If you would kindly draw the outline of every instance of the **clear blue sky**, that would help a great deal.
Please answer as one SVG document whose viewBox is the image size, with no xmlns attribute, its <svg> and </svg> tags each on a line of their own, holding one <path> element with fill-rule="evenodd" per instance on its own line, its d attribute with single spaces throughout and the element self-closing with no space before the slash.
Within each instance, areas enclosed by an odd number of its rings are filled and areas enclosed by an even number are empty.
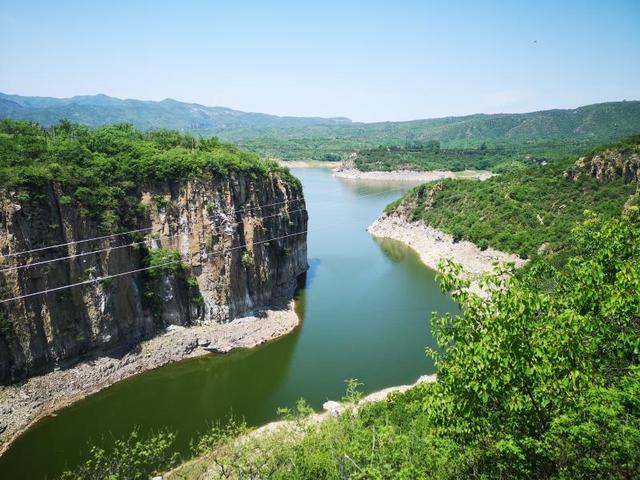
<svg viewBox="0 0 640 480">
<path fill-rule="evenodd" d="M 0 91 L 14 94 L 64 97 L 82 94 L 102 93 L 123 98 L 158 100 L 166 98 L 283 115 L 345 116 L 361 121 L 398 120 L 484 112 L 519 112 L 551 108 L 563 108 L 610 100 L 640 99 L 640 0 L 576 1 L 379 1 L 182 1 L 58 1 L 0 0 Z"/>
</svg>

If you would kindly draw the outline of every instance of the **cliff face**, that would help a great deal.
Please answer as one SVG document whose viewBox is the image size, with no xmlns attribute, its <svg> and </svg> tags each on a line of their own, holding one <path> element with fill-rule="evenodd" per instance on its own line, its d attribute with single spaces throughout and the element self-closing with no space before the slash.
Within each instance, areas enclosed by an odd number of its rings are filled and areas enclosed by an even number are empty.
<svg viewBox="0 0 640 480">
<path fill-rule="evenodd" d="M 12 257 L 17 252 L 101 236 L 97 222 L 88 218 L 55 182 L 44 185 L 34 201 L 21 201 L 14 192 L 5 192 L 0 199 L 0 250 L 4 256 L 0 269 L 1 298 L 8 298 L 147 267 L 153 254 L 167 249 L 178 252 L 182 263 L 126 275 L 0 304 L 0 383 L 8 383 L 76 360 L 86 354 L 132 344 L 153 335 L 168 325 L 207 322 L 225 322 L 240 315 L 289 300 L 295 291 L 298 277 L 307 270 L 306 241 L 307 215 L 301 190 L 275 173 L 259 176 L 232 173 L 225 177 L 213 176 L 180 182 L 143 185 L 138 189 L 139 215 L 131 224 L 134 229 L 149 229 L 136 235 L 120 236 Z M 16 270 L 12 267 L 96 250 L 106 251 Z"/>
<path fill-rule="evenodd" d="M 610 180 L 621 178 L 627 183 L 640 182 L 640 151 L 635 152 L 631 151 L 626 152 L 615 148 L 605 150 L 590 157 L 582 157 L 576 161 L 575 166 L 570 169 L 566 172 L 566 176 L 573 179 L 577 179 L 582 174 L 586 174 L 594 177 L 601 181 Z"/>
</svg>

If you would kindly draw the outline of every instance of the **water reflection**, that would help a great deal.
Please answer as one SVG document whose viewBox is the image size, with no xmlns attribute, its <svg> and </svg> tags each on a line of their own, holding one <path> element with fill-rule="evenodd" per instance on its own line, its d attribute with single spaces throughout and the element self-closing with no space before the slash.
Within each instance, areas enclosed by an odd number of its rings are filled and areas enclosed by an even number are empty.
<svg viewBox="0 0 640 480">
<path fill-rule="evenodd" d="M 344 379 L 357 378 L 363 382 L 367 391 L 413 382 L 421 375 L 434 372 L 433 362 L 424 355 L 424 347 L 435 346 L 428 324 L 431 311 L 456 312 L 455 304 L 439 290 L 432 271 L 423 266 L 415 252 L 392 240 L 373 240 L 366 230 L 386 205 L 408 188 L 407 181 L 395 187 L 383 182 L 337 182 L 327 170 L 301 170 L 293 172 L 302 180 L 310 216 L 308 243 L 310 271 L 296 297 L 296 309 L 303 322 L 292 334 L 252 350 L 237 351 L 226 355 L 210 355 L 167 366 L 129 379 L 83 401 L 42 422 L 18 441 L 0 461 L 0 477 L 15 480 L 53 478 L 68 465 L 74 465 L 87 456 L 87 442 L 109 443 L 106 438 L 126 436 L 136 424 L 143 433 L 165 428 L 178 432 L 178 448 L 184 452 L 191 438 L 212 422 L 233 416 L 244 417 L 249 424 L 258 425 L 275 419 L 277 407 L 293 407 L 301 396 L 318 409 L 325 400 L 340 398 L 344 392 Z"/>
<path fill-rule="evenodd" d="M 411 248 L 398 241 L 391 239 L 386 238 L 372 237 L 373 241 L 378 245 L 385 256 L 395 263 L 402 262 L 406 257 Z"/>
</svg>

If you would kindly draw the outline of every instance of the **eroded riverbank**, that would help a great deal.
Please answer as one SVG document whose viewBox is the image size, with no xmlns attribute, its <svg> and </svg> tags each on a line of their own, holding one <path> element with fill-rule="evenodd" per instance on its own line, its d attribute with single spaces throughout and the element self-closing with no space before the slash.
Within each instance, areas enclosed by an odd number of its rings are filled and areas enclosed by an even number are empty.
<svg viewBox="0 0 640 480">
<path fill-rule="evenodd" d="M 172 326 L 164 333 L 124 351 L 114 351 L 94 357 L 65 369 L 61 369 L 32 378 L 14 385 L 0 387 L 0 456 L 19 435 L 41 419 L 91 394 L 95 393 L 127 378 L 174 362 L 215 352 L 228 352 L 237 348 L 251 348 L 290 333 L 300 323 L 294 308 L 294 301 L 279 309 L 266 310 L 254 316 L 242 317 L 225 324 L 198 325 L 187 328 Z"/>
<path fill-rule="evenodd" d="M 382 216 L 369 226 L 367 230 L 371 235 L 381 238 L 390 238 L 402 242 L 416 251 L 424 264 L 433 270 L 437 270 L 439 261 L 444 258 L 452 260 L 462 265 L 465 274 L 469 279 L 492 271 L 496 263 L 513 263 L 518 267 L 522 266 L 526 261 L 515 255 L 489 248 L 482 250 L 476 245 L 471 242 L 462 240 L 455 242 L 452 236 L 427 225 L 423 221 L 409 222 L 394 214 Z"/>
<path fill-rule="evenodd" d="M 299 169 L 293 173 L 302 180 L 311 222 L 309 232 L 309 270 L 306 283 L 296 299 L 296 306 L 302 325 L 290 333 L 256 348 L 236 350 L 225 355 L 203 355 L 169 364 L 131 377 L 44 418 L 16 440 L 0 459 L 0 471 L 13 480 L 33 480 L 53 478 L 87 460 L 90 445 L 108 449 L 116 439 L 125 438 L 136 427 L 142 436 L 164 429 L 176 433 L 175 452 L 187 456 L 190 451 L 190 442 L 207 430 L 207 426 L 233 417 L 243 418 L 251 428 L 277 420 L 278 407 L 293 408 L 302 396 L 318 412 L 329 399 L 340 398 L 344 393 L 345 379 L 356 378 L 363 383 L 365 393 L 380 391 L 392 385 L 409 384 L 422 375 L 434 372 L 433 361 L 424 355 L 425 346 L 436 347 L 426 318 L 431 311 L 456 314 L 457 307 L 450 297 L 440 291 L 432 270 L 425 267 L 415 251 L 400 242 L 389 239 L 374 240 L 366 230 L 388 203 L 397 199 L 413 185 L 409 182 L 365 182 L 337 181 L 329 169 Z"/>
<path fill-rule="evenodd" d="M 430 171 L 399 170 L 389 171 L 373 171 L 365 172 L 355 169 L 336 169 L 334 172 L 334 177 L 351 180 L 367 180 L 420 182 L 426 182 L 440 180 L 449 178 L 466 179 L 485 180 L 495 175 L 491 171 L 475 170 L 468 170 L 456 172 L 452 171 L 440 171 L 436 170 Z"/>
</svg>

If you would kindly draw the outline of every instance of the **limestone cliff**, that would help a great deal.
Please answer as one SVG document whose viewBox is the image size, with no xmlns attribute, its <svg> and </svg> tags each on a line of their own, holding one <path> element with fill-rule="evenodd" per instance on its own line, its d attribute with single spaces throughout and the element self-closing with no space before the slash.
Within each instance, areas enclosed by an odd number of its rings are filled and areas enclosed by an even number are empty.
<svg viewBox="0 0 640 480">
<path fill-rule="evenodd" d="M 8 298 L 147 267 L 152 249 L 170 249 L 179 253 L 182 264 L 160 269 L 143 271 L 71 288 L 33 296 L 0 305 L 0 383 L 7 383 L 72 362 L 92 353 L 134 343 L 154 335 L 169 324 L 224 322 L 240 315 L 289 300 L 293 295 L 298 277 L 307 270 L 306 247 L 307 214 L 301 189 L 279 173 L 260 175 L 232 173 L 176 182 L 144 184 L 138 187 L 139 215 L 127 223 L 135 229 L 146 229 L 141 233 L 108 238 L 14 256 L 19 252 L 101 236 L 99 225 L 84 214 L 56 181 L 43 185 L 35 201 L 22 201 L 15 192 L 7 191 L 0 196 L 0 280 L 1 298 Z M 71 255 L 70 259 L 17 269 L 13 267 Z M 75 256 L 96 250 L 105 250 L 99 253 Z"/>
<path fill-rule="evenodd" d="M 573 167 L 567 170 L 565 174 L 568 178 L 577 179 L 580 175 L 584 174 L 592 176 L 601 181 L 612 180 L 617 178 L 621 178 L 627 183 L 640 182 L 640 150 L 637 145 L 634 149 L 624 149 L 612 148 L 604 150 L 588 157 L 582 157 L 578 159 Z"/>
</svg>

